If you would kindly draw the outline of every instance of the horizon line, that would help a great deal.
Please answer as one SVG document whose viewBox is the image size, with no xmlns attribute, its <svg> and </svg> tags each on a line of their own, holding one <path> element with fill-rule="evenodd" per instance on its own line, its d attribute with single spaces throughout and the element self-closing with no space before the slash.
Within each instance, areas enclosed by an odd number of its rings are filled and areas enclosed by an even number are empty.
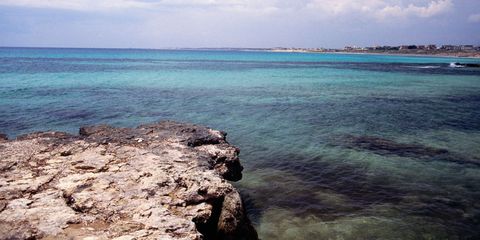
<svg viewBox="0 0 480 240">
<path fill-rule="evenodd" d="M 206 49 L 215 50 L 230 49 L 243 50 L 241 49 L 250 50 L 258 50 L 281 49 L 314 49 L 337 50 L 344 50 L 345 47 L 352 47 L 354 46 L 360 48 L 374 47 L 379 46 L 379 47 L 388 46 L 394 47 L 401 46 L 411 46 L 409 45 L 422 46 L 433 45 L 442 46 L 446 45 L 461 46 L 469 45 L 476 46 L 480 46 L 480 44 L 433 44 L 411 44 L 389 45 L 360 46 L 352 45 L 347 45 L 341 48 L 314 47 L 287 47 L 283 46 L 269 47 L 168 47 L 152 48 L 144 47 L 146 48 L 138 47 L 75 47 L 53 46 L 0 46 L 0 48 L 19 48 L 42 49 L 102 49 L 109 50 L 107 49 L 116 50 L 199 50 Z"/>
</svg>

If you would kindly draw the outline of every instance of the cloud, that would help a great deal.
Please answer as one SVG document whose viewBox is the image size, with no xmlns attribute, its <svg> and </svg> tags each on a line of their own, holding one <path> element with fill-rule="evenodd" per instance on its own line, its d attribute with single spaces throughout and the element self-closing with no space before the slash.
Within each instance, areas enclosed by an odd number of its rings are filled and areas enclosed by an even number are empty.
<svg viewBox="0 0 480 240">
<path fill-rule="evenodd" d="M 338 15 L 350 13 L 355 12 L 369 12 L 382 6 L 385 5 L 383 0 L 367 0 L 360 2 L 361 1 L 347 0 L 326 1 L 324 0 L 314 0 L 309 2 L 307 6 L 310 9 L 314 9 L 319 11 L 324 14 L 333 15 Z"/>
<path fill-rule="evenodd" d="M 427 6 L 418 6 L 411 4 L 404 8 L 397 5 L 395 6 L 388 6 L 384 8 L 377 12 L 377 15 L 382 18 L 393 16 L 403 17 L 410 16 L 426 17 L 430 17 L 447 12 L 453 7 L 451 0 L 444 0 L 440 1 L 434 1 L 430 2 Z"/>
<path fill-rule="evenodd" d="M 204 47 L 208 46 L 257 47 L 287 46 L 322 47 L 341 47 L 345 45 L 358 45 L 362 46 L 436 43 L 441 44 L 454 43 L 463 44 L 480 42 L 478 25 L 472 22 L 478 22 L 480 1 L 461 0 L 258 0 L 0 0 L 0 45 L 9 46 L 60 46 L 83 47 Z M 470 20 L 471 24 L 460 24 Z"/>
<path fill-rule="evenodd" d="M 471 22 L 475 23 L 480 22 L 480 13 L 476 14 L 473 14 L 468 17 L 468 21 Z"/>
<path fill-rule="evenodd" d="M 67 0 L 0 0 L 0 6 L 7 6 L 31 8 L 67 10 L 85 12 L 112 12 L 136 10 L 153 11 L 170 11 L 208 9 L 223 12 L 234 12 L 259 14 L 263 15 L 281 11 L 282 10 L 289 9 L 293 6 L 299 7 L 297 3 L 305 0 L 296 1 L 292 0 L 283 1 L 277 0 L 265 0 L 261 1 L 251 0 Z"/>
<path fill-rule="evenodd" d="M 405 17 L 409 16 L 426 17 L 434 16 L 445 12 L 452 8 L 453 5 L 452 0 L 367 0 L 360 1 L 356 0 L 267 0 L 260 1 L 254 0 L 67 0 L 1 0 L 0 5 L 36 8 L 47 8 L 62 9 L 82 11 L 107 11 L 118 10 L 147 9 L 151 10 L 160 9 L 197 8 L 215 8 L 221 10 L 246 11 L 270 13 L 273 12 L 290 11 L 301 12 L 305 10 L 313 10 L 328 16 L 355 13 L 359 13 L 368 16 L 383 19 L 389 17 Z"/>
<path fill-rule="evenodd" d="M 0 0 L 0 5 L 25 7 L 38 8 L 45 8 L 64 9 L 86 11 L 104 10 L 113 9 L 124 9 L 141 8 L 142 9 L 169 7 L 245 7 L 250 7 L 254 8 L 259 7 L 270 7 L 267 5 L 275 5 L 276 1 L 268 0 L 264 1 L 244 0 L 100 0 L 67 0 L 69 1 L 61 0 Z"/>
<path fill-rule="evenodd" d="M 82 11 L 99 11 L 104 10 L 123 9 L 142 8 L 146 8 L 150 7 L 154 4 L 153 2 L 134 0 L 70 0 L 66 1 L 62 0 L 4 0 L 0 2 L 0 5 L 21 7 L 38 8 L 43 8 L 60 9 Z"/>
<path fill-rule="evenodd" d="M 422 1 L 425 3 L 420 5 L 417 1 L 405 1 L 383 0 L 366 0 L 361 2 L 352 0 L 338 0 L 334 1 L 314 0 L 307 7 L 318 10 L 325 14 L 334 15 L 339 15 L 355 13 L 359 13 L 364 15 L 381 19 L 392 17 L 404 17 L 413 16 L 426 18 L 444 13 L 452 9 L 453 5 L 452 0 L 444 0 Z M 416 2 L 417 4 L 411 3 L 412 2 Z"/>
</svg>

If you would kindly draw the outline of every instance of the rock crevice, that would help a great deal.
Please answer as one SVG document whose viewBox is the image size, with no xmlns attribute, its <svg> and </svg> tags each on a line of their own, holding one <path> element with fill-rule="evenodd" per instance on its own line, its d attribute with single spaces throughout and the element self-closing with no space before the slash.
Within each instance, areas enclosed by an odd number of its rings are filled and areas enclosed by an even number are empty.
<svg viewBox="0 0 480 240">
<path fill-rule="evenodd" d="M 60 132 L 40 132 L 24 135 L 12 141 L 1 135 L 0 152 L 0 239 L 188 239 L 257 239 L 256 233 L 245 214 L 239 193 L 227 180 L 236 181 L 241 179 L 242 167 L 238 158 L 239 150 L 226 141 L 226 133 L 200 126 L 167 121 L 131 128 L 118 128 L 105 125 L 82 127 L 78 136 Z"/>
</svg>

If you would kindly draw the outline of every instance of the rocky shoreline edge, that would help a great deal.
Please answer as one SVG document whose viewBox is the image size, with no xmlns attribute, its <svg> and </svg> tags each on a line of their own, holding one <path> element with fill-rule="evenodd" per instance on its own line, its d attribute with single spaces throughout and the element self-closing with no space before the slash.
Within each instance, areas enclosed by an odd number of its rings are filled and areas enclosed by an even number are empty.
<svg viewBox="0 0 480 240">
<path fill-rule="evenodd" d="M 81 127 L 78 136 L 62 132 L 38 132 L 20 136 L 10 141 L 5 135 L 0 135 L 0 239 L 248 239 L 258 239 L 257 234 L 246 215 L 239 192 L 226 180 L 237 181 L 241 179 L 243 170 L 238 157 L 239 149 L 226 142 L 226 133 L 191 124 L 165 121 L 131 128 L 118 128 L 106 125 Z"/>
</svg>

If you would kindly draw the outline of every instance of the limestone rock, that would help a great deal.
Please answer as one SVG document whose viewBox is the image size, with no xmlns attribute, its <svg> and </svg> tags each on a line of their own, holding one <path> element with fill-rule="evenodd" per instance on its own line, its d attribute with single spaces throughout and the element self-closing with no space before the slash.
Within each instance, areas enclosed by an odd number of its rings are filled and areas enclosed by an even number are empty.
<svg viewBox="0 0 480 240">
<path fill-rule="evenodd" d="M 39 132 L 21 136 L 14 140 L 0 139 L 0 239 L 257 239 L 256 233 L 245 214 L 239 194 L 227 180 L 240 180 L 242 168 L 238 156 L 240 150 L 228 144 L 225 133 L 199 126 L 166 121 L 132 128 L 117 128 L 105 125 L 80 128 L 80 136 L 57 132 Z"/>
</svg>

